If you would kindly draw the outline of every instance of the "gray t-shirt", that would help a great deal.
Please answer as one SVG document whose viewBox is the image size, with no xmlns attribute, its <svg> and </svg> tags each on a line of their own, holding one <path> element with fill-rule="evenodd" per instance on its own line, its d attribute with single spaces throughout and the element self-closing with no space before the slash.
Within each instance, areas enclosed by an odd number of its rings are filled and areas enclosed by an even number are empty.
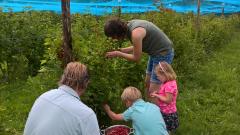
<svg viewBox="0 0 240 135">
<path fill-rule="evenodd" d="M 171 50 L 173 45 L 172 41 L 166 36 L 164 32 L 155 25 L 152 23 L 145 20 L 139 20 L 135 19 L 137 20 L 132 20 L 127 23 L 129 29 L 128 32 L 128 37 L 131 41 L 132 42 L 131 38 L 131 34 L 134 29 L 140 27 L 144 28 L 146 31 L 146 35 L 143 40 L 142 45 L 142 51 L 152 56 L 155 56 L 160 55 L 160 52 L 165 51 Z"/>
<path fill-rule="evenodd" d="M 57 89 L 49 91 L 41 95 L 35 102 L 29 114 L 25 127 L 24 131 L 24 135 L 100 135 L 99 127 L 96 116 L 92 109 L 88 107 L 80 101 L 80 98 L 74 90 L 67 86 L 63 85 Z"/>
</svg>

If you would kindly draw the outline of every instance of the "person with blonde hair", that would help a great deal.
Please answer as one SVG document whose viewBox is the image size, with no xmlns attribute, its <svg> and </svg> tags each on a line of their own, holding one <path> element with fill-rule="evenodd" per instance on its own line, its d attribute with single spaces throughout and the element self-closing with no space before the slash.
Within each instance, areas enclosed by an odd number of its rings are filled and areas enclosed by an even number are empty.
<svg viewBox="0 0 240 135">
<path fill-rule="evenodd" d="M 135 135 L 168 135 L 167 129 L 161 114 L 159 107 L 158 107 L 154 104 L 147 102 L 146 102 L 142 99 L 142 95 L 140 91 L 137 88 L 133 87 L 129 87 L 125 88 L 121 96 L 122 101 L 123 101 L 128 109 L 122 113 L 121 114 L 117 114 L 111 110 L 111 108 L 106 104 L 105 103 L 104 108 L 106 112 L 112 120 L 117 120 L 132 121 L 132 125 L 134 130 Z"/>
<path fill-rule="evenodd" d="M 78 62 L 70 62 L 66 67 L 60 81 L 59 80 L 59 85 L 58 89 L 51 90 L 42 94 L 35 102 L 28 116 L 24 131 L 24 135 L 100 135 L 100 132 L 96 116 L 92 109 L 85 105 L 80 99 L 80 98 L 84 93 L 88 85 L 89 79 L 87 68 L 85 65 Z"/>
<path fill-rule="evenodd" d="M 179 126 L 178 115 L 176 105 L 176 103 L 178 92 L 177 84 L 176 79 L 176 74 L 171 66 L 171 65 L 166 62 L 159 62 L 158 66 L 156 66 L 155 71 L 159 80 L 163 83 L 162 84 L 159 90 L 159 91 L 152 92 L 151 95 L 152 97 L 157 98 L 158 102 L 159 103 L 157 103 L 160 108 L 169 133 L 174 132 L 177 128 Z"/>
</svg>

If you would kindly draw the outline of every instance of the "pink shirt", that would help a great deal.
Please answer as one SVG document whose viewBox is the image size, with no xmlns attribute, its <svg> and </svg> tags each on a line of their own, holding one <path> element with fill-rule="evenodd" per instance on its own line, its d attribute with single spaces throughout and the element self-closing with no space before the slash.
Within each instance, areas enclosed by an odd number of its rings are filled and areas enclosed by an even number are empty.
<svg viewBox="0 0 240 135">
<path fill-rule="evenodd" d="M 173 96 L 172 102 L 168 104 L 163 102 L 159 100 L 158 106 L 160 107 L 161 111 L 162 112 L 167 114 L 172 113 L 173 113 L 177 112 L 176 103 L 176 101 L 178 93 L 176 80 L 172 80 L 172 81 L 165 82 L 165 83 L 161 85 L 160 89 L 161 90 L 157 93 L 162 96 L 166 96 L 166 93 L 171 93 Z"/>
</svg>

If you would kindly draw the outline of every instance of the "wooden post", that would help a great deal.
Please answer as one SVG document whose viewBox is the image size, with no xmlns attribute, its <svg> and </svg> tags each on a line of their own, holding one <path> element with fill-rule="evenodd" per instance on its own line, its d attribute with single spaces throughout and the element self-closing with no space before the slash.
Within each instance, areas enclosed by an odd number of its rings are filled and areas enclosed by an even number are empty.
<svg viewBox="0 0 240 135">
<path fill-rule="evenodd" d="M 221 14 L 223 18 L 224 16 L 224 5 L 222 8 L 222 14 Z"/>
<path fill-rule="evenodd" d="M 70 0 L 61 0 L 62 8 L 62 15 L 63 31 L 63 42 L 62 46 L 63 56 L 62 63 L 64 67 L 70 62 L 73 61 L 72 48 L 72 44 L 71 29 L 70 12 Z"/>
<path fill-rule="evenodd" d="M 224 11 L 225 3 L 222 3 L 222 17 L 224 17 Z"/>
<path fill-rule="evenodd" d="M 119 7 L 118 5 L 117 10 L 118 19 L 119 18 L 121 18 L 121 13 L 122 11 L 120 3 L 122 2 L 122 0 L 118 0 Z"/>
<path fill-rule="evenodd" d="M 201 2 L 202 1 L 198 0 L 197 13 L 197 18 L 196 23 L 197 31 L 201 30 L 200 29 L 200 12 Z"/>
<path fill-rule="evenodd" d="M 121 18 L 121 14 L 122 10 L 121 11 L 121 6 L 118 6 L 117 12 L 118 16 L 118 18 Z"/>
</svg>

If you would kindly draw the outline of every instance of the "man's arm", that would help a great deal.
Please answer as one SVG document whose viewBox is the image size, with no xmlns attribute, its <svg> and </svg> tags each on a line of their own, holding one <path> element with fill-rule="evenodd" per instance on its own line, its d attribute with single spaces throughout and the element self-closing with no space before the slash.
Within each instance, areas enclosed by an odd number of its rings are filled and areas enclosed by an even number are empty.
<svg viewBox="0 0 240 135">
<path fill-rule="evenodd" d="M 84 120 L 86 121 L 83 125 L 81 124 L 79 124 L 83 126 L 81 127 L 86 128 L 79 134 L 86 135 L 100 135 L 100 131 L 96 115 L 95 114 L 95 113 L 91 115 L 87 118 L 89 119 Z M 84 131 L 86 132 L 83 132 Z"/>
</svg>

